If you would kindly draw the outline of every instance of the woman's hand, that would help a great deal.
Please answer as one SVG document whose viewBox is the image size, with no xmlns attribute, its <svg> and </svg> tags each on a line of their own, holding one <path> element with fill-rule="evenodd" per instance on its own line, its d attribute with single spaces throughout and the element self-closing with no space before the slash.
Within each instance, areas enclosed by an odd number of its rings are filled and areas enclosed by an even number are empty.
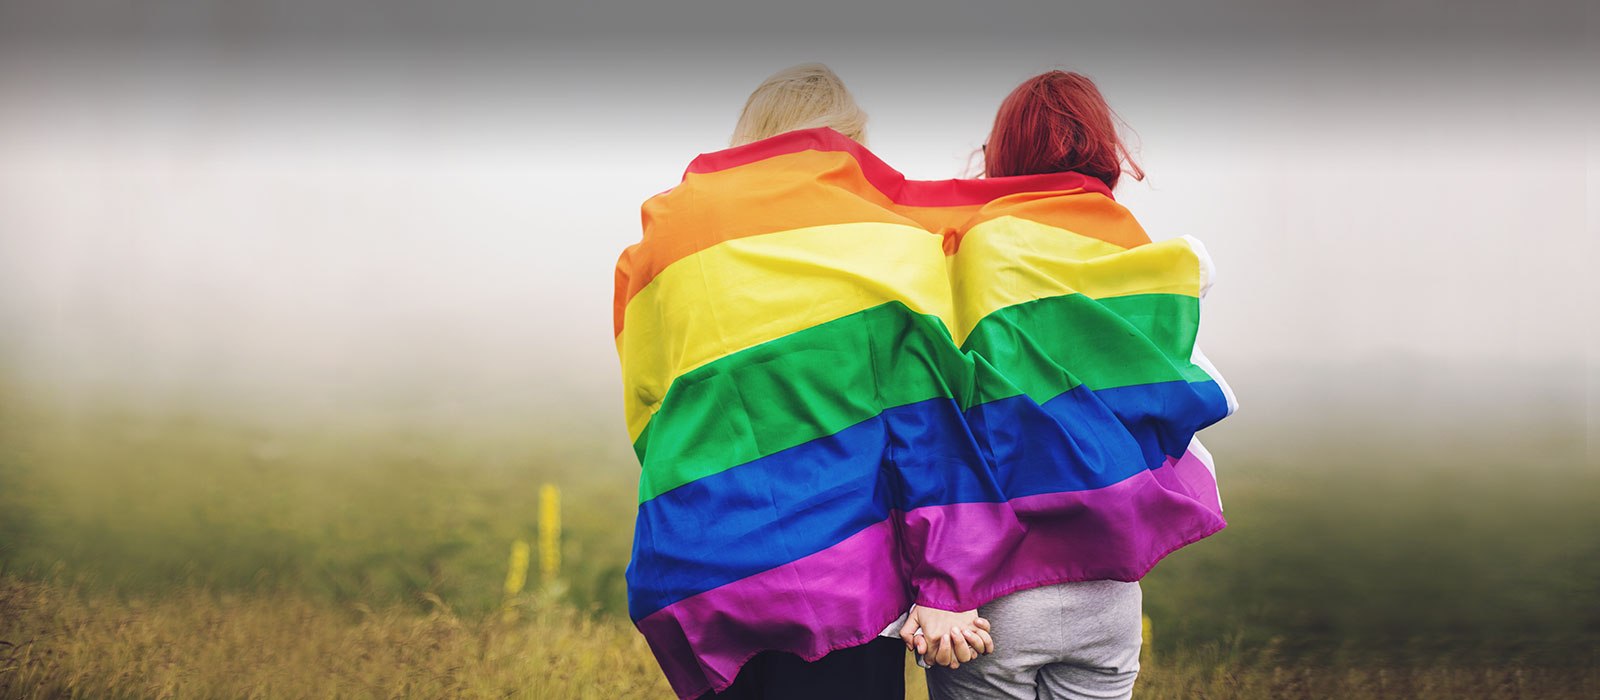
<svg viewBox="0 0 1600 700">
<path fill-rule="evenodd" d="M 992 653 L 994 648 L 988 620 L 978 616 L 976 610 L 954 612 L 918 605 L 914 605 L 899 635 L 908 647 L 936 664 L 954 669 L 982 654 Z"/>
</svg>

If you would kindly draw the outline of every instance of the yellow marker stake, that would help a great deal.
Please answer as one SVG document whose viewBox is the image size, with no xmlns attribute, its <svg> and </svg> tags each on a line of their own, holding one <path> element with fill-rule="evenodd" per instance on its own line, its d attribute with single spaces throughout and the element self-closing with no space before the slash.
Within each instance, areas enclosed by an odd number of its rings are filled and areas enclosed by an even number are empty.
<svg viewBox="0 0 1600 700">
<path fill-rule="evenodd" d="M 1141 634 L 1142 643 L 1141 650 L 1141 670 L 1147 670 L 1153 661 L 1153 649 L 1152 645 L 1153 633 L 1153 627 L 1151 618 L 1146 615 L 1142 615 Z"/>
<path fill-rule="evenodd" d="M 513 542 L 505 588 L 505 596 L 509 598 L 514 597 L 522 591 L 526 582 L 526 576 L 530 559 L 530 547 L 526 541 L 519 539 Z"/>
<path fill-rule="evenodd" d="M 539 535 L 541 575 L 544 583 L 550 586 L 559 576 L 561 559 L 560 554 L 561 526 L 559 488 L 552 484 L 544 484 L 541 490 L 541 499 Z"/>
<path fill-rule="evenodd" d="M 507 623 L 513 622 L 517 616 L 517 603 L 516 596 L 524 589 L 530 556 L 530 547 L 526 541 L 519 539 L 513 542 L 504 589 L 505 595 L 502 604 L 502 619 Z"/>
</svg>

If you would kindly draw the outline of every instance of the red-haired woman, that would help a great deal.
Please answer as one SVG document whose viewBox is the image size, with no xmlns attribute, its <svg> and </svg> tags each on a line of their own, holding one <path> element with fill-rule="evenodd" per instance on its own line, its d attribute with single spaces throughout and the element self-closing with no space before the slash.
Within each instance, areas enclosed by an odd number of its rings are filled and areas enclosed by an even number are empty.
<svg viewBox="0 0 1600 700">
<path fill-rule="evenodd" d="M 979 608 L 978 613 L 992 624 L 993 653 L 952 668 L 934 667 L 927 673 L 932 700 L 964 700 L 968 698 L 1130 698 L 1137 673 L 1141 634 L 1141 589 L 1137 582 L 1102 580 L 1054 584 L 1007 594 Z M 987 178 L 1073 171 L 1094 177 L 1113 188 L 1125 171 L 1138 180 L 1144 173 L 1129 160 L 1127 149 L 1118 135 L 1113 114 L 1093 81 L 1075 73 L 1052 71 L 1026 81 L 1003 100 L 984 151 Z"/>
</svg>

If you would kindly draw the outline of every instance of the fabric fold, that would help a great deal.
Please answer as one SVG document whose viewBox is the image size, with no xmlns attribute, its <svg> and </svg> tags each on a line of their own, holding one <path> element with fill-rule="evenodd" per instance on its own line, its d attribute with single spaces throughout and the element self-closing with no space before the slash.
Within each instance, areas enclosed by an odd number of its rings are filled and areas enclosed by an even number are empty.
<svg viewBox="0 0 1600 700">
<path fill-rule="evenodd" d="M 614 313 L 628 427 L 642 468 L 633 557 L 628 570 L 629 610 L 680 698 L 724 689 L 753 654 L 771 648 L 810 658 L 871 639 L 913 602 L 966 610 L 1012 591 L 1069 580 L 1138 580 L 1163 556 L 1224 527 L 1213 466 L 1194 434 L 1234 411 L 1234 395 L 1195 345 L 1202 297 L 1214 277 L 1204 247 L 1188 237 L 1154 243 L 1100 181 L 1074 173 L 979 180 L 909 181 L 855 142 L 827 129 L 808 129 L 696 158 L 680 184 L 644 203 L 644 237 L 618 259 Z"/>
</svg>

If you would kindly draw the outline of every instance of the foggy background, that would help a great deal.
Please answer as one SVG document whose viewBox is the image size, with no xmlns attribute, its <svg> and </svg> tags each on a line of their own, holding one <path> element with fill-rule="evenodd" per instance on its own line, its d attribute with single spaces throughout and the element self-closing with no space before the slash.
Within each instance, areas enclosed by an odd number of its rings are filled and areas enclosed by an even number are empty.
<svg viewBox="0 0 1600 700">
<path fill-rule="evenodd" d="M 448 424 L 498 416 L 629 464 L 610 323 L 613 263 L 639 235 L 638 204 L 674 184 L 693 155 L 723 148 L 747 94 L 769 73 L 814 59 L 835 68 L 869 114 L 868 146 L 911 178 L 940 179 L 969 173 L 1000 99 L 1024 78 L 1055 67 L 1091 75 L 1129 126 L 1146 181 L 1125 181 L 1116 193 L 1157 239 L 1189 234 L 1206 242 L 1220 271 L 1202 323 L 1202 343 L 1241 397 L 1241 413 L 1209 432 L 1227 444 L 1293 453 L 1321 444 L 1375 439 L 1493 449 L 1507 432 L 1535 436 L 1561 463 L 1593 468 L 1597 401 L 1595 13 L 1587 3 L 1404 2 L 1364 5 L 1257 2 L 1070 7 L 1049 2 L 924 8 L 795 3 L 755 11 L 738 2 L 667 4 L 471 2 L 0 2 L 0 390 L 73 406 L 111 398 L 309 421 L 381 410 Z"/>
</svg>

